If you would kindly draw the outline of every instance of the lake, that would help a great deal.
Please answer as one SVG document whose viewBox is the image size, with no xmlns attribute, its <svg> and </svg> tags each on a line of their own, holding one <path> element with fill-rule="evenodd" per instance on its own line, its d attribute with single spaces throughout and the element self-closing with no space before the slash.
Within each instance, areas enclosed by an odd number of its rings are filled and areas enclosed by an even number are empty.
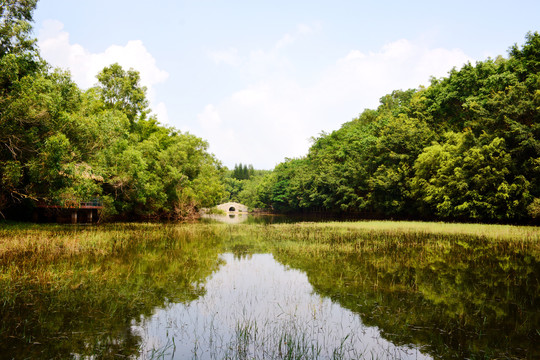
<svg viewBox="0 0 540 360">
<path fill-rule="evenodd" d="M 389 222 L 265 224 L 252 220 L 239 224 L 117 224 L 94 227 L 13 224 L 0 229 L 1 307 L 0 358 L 53 358 L 278 359 L 388 359 L 537 358 L 540 354 L 540 259 L 538 228 L 488 225 Z"/>
</svg>

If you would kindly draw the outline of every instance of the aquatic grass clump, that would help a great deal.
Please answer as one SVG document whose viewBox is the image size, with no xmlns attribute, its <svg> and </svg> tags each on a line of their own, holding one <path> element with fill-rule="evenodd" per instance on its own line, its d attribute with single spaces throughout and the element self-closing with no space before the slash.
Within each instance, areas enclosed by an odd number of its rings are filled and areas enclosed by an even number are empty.
<svg viewBox="0 0 540 360">
<path fill-rule="evenodd" d="M 252 359 L 323 359 L 321 346 L 305 333 L 300 332 L 293 329 L 285 329 L 277 330 L 271 334 L 268 334 L 253 321 L 246 322 L 238 322 L 236 326 L 234 338 L 226 346 L 227 351 L 223 355 L 223 359 L 237 360 Z M 344 357 L 333 357 L 339 359 Z M 336 348 L 333 353 L 337 353 Z"/>
<path fill-rule="evenodd" d="M 539 302 L 540 247 L 538 228 L 468 224 L 430 224 L 407 222 L 352 222 L 347 223 L 249 224 L 110 224 L 97 227 L 49 225 L 8 224 L 0 229 L 0 351 L 16 358 L 35 357 L 57 358 L 77 356 L 112 357 L 118 354 L 133 358 L 166 357 L 178 352 L 176 338 L 157 347 L 141 348 L 143 337 L 132 327 L 155 313 L 155 308 L 180 303 L 190 304 L 206 294 L 209 276 L 223 264 L 222 251 L 232 251 L 234 259 L 241 261 L 269 252 L 288 268 L 304 271 L 315 292 L 362 316 L 363 324 L 378 327 L 384 338 L 399 346 L 420 348 L 438 358 L 518 358 L 539 356 L 540 335 L 536 324 L 540 323 Z M 307 322 L 276 327 L 255 317 L 241 317 L 230 337 L 217 337 L 217 321 L 209 325 L 214 352 L 234 359 L 272 358 L 354 358 L 385 357 L 384 353 L 349 347 L 349 337 L 341 344 L 327 344 L 324 338 L 314 342 Z M 197 340 L 198 346 L 208 341 L 207 334 Z"/>
<path fill-rule="evenodd" d="M 50 352 L 56 357 L 68 357 L 69 353 L 90 354 L 104 347 L 116 347 L 110 340 L 121 343 L 124 348 L 120 353 L 126 356 L 136 354 L 137 337 L 128 331 L 131 319 L 142 314 L 150 315 L 154 308 L 170 301 L 188 301 L 205 293 L 201 282 L 220 265 L 219 252 L 221 239 L 218 228 L 200 227 L 199 231 L 188 226 L 153 224 L 136 224 L 122 225 L 115 224 L 98 227 L 48 226 L 39 227 L 9 226 L 0 232 L 0 314 L 2 321 L 0 328 L 0 353 L 20 354 L 14 357 L 32 357 L 34 353 Z M 63 341 L 61 347 L 53 340 L 65 333 L 80 333 L 80 336 L 68 336 L 73 341 Z"/>
<path fill-rule="evenodd" d="M 540 349 L 533 344 L 540 342 L 540 336 L 535 325 L 540 321 L 540 278 L 540 242 L 538 238 L 538 228 L 524 227 L 477 225 L 421 225 L 417 228 L 407 228 L 415 224 L 375 222 L 373 229 L 369 222 L 363 223 L 310 223 L 270 225 L 265 231 L 265 241 L 279 261 L 292 267 L 305 271 L 317 292 L 336 300 L 345 307 L 361 314 L 366 322 L 380 327 L 384 336 L 398 344 L 423 344 L 427 350 L 437 356 L 464 357 L 476 357 L 482 354 L 507 354 L 502 357 L 523 357 L 525 353 L 540 355 Z M 457 346 L 448 348 L 449 341 Z M 468 346 L 463 347 L 463 338 Z"/>
</svg>

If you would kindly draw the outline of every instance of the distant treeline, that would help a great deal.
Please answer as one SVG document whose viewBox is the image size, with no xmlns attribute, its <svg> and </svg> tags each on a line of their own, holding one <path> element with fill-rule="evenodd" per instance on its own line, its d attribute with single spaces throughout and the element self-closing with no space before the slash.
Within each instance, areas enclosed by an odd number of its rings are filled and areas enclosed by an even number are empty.
<svg viewBox="0 0 540 360">
<path fill-rule="evenodd" d="M 257 204 L 281 211 L 307 211 L 318 210 L 381 217 L 442 219 L 446 220 L 503 222 L 528 221 L 540 218 L 540 35 L 536 32 L 527 34 L 524 46 L 511 46 L 508 59 L 500 57 L 453 69 L 447 77 L 439 79 L 432 78 L 430 87 L 403 91 L 395 91 L 381 98 L 379 107 L 375 110 L 366 110 L 357 118 L 343 125 L 340 129 L 316 138 L 307 155 L 302 158 L 288 160 L 278 165 L 257 187 Z"/>
<path fill-rule="evenodd" d="M 253 165 L 250 164 L 249 166 L 245 164 L 239 163 L 241 164 L 235 164 L 235 166 L 233 170 L 232 171 L 231 177 L 236 179 L 239 180 L 249 180 L 255 173 L 255 169 L 254 171 Z"/>
<path fill-rule="evenodd" d="M 208 144 L 199 138 L 162 125 L 150 114 L 145 88 L 141 86 L 139 72 L 122 69 L 117 63 L 105 68 L 98 76 L 98 85 L 85 91 L 78 88 L 68 72 L 51 68 L 39 55 L 35 39 L 31 37 L 31 21 L 37 0 L 5 0 L 0 5 L 0 218 L 19 213 L 28 214 L 36 204 L 72 206 L 98 197 L 104 204 L 106 214 L 124 218 L 151 217 L 183 218 L 193 215 L 199 207 L 212 205 L 227 196 L 222 180 L 225 170 L 207 150 Z"/>
</svg>

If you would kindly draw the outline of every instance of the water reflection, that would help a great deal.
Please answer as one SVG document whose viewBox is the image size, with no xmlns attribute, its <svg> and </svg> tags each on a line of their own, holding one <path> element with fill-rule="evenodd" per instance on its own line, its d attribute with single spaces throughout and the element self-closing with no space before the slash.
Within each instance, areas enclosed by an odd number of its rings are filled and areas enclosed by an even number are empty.
<svg viewBox="0 0 540 360">
<path fill-rule="evenodd" d="M 376 328 L 365 326 L 358 315 L 325 298 L 315 294 L 305 274 L 297 270 L 290 269 L 276 262 L 271 254 L 258 254 L 247 257 L 236 257 L 228 252 L 221 257 L 226 263 L 220 270 L 211 276 L 205 284 L 206 295 L 186 304 L 172 304 L 158 311 L 151 317 L 133 325 L 133 330 L 142 337 L 142 350 L 149 356 L 157 354 L 176 359 L 195 358 L 203 359 L 232 357 L 253 358 L 284 358 L 299 356 L 311 358 L 330 358 L 334 356 L 346 358 L 376 358 L 429 359 L 417 349 L 405 346 L 398 347 L 382 338 Z"/>
<path fill-rule="evenodd" d="M 230 224 L 237 224 L 246 222 L 250 216 L 248 214 L 238 213 L 230 213 L 228 214 L 203 214 L 202 213 L 201 218 L 207 221 L 212 221 Z"/>
<path fill-rule="evenodd" d="M 341 306 L 361 315 L 365 325 L 378 326 L 383 337 L 396 344 L 418 344 L 427 353 L 441 359 L 534 359 L 539 358 L 540 351 L 539 312 L 540 264 L 536 244 L 511 242 L 462 236 L 426 236 L 422 234 L 405 234 L 375 238 L 376 234 L 350 232 L 339 234 L 332 232 L 326 238 L 323 233 L 317 234 L 319 242 L 305 243 L 306 230 L 295 235 L 296 242 L 290 241 L 291 236 L 273 253 L 278 261 L 305 272 L 317 293 L 337 301 Z M 268 234 L 276 239 L 279 233 Z"/>
<path fill-rule="evenodd" d="M 319 213 L 311 214 L 289 214 L 289 215 L 265 213 L 238 213 L 216 214 L 207 214 L 203 213 L 201 216 L 201 223 L 213 223 L 217 222 L 233 224 L 243 223 L 252 224 L 288 224 L 302 222 L 316 222 L 341 221 L 356 220 L 353 218 L 328 214 Z"/>
<path fill-rule="evenodd" d="M 29 252 L 24 247 L 0 255 L 0 358 L 160 358 L 167 354 L 167 358 L 329 358 L 426 358 L 426 354 L 440 359 L 540 358 L 540 249 L 536 241 L 506 241 L 483 237 L 397 232 L 391 235 L 380 232 L 357 231 L 334 225 L 241 226 L 137 224 L 124 224 L 78 231 L 71 227 L 53 229 L 38 236 L 28 231 Z M 18 244 L 24 240 L 24 234 L 14 231 Z M 9 237 L 0 235 L 0 244 Z M 55 246 L 40 246 L 48 241 Z"/>
<path fill-rule="evenodd" d="M 78 253 L 70 252 L 66 246 L 34 248 L 32 252 L 11 255 L 3 253 L 0 257 L 0 359 L 69 359 L 138 358 L 141 338 L 131 329 L 132 319 L 151 315 L 154 309 L 170 302 L 190 302 L 205 292 L 201 282 L 216 270 L 220 264 L 218 247 L 219 239 L 208 229 L 194 235 L 190 228 L 155 225 L 124 225 L 119 227 L 103 227 L 95 232 L 91 229 L 77 231 L 72 228 L 61 228 L 65 233 L 65 238 L 84 237 L 87 244 L 93 243 L 97 246 L 79 244 Z M 53 237 L 43 232 L 42 236 L 45 241 Z M 62 238 L 56 238 L 55 243 L 62 244 Z M 55 232 L 63 234 L 54 227 Z"/>
</svg>

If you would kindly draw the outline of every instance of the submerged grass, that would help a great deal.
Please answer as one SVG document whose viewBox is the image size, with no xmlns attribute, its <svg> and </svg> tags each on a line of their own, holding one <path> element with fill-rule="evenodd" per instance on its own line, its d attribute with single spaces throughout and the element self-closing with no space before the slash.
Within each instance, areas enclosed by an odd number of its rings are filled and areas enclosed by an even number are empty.
<svg viewBox="0 0 540 360">
<path fill-rule="evenodd" d="M 150 315 L 156 306 L 162 306 L 170 301 L 179 302 L 192 300 L 205 291 L 201 282 L 218 267 L 220 243 L 219 227 L 198 227 L 150 224 L 125 224 L 94 227 L 8 225 L 0 230 L 0 299 L 0 353 L 9 354 L 10 358 L 40 357 L 57 358 L 73 357 L 69 354 L 99 354 L 105 358 L 110 350 L 126 356 L 137 354 L 138 337 L 130 331 L 131 321 L 143 315 Z M 65 341 L 54 341 L 59 338 L 70 339 Z"/>
<path fill-rule="evenodd" d="M 523 226 L 377 221 L 261 225 L 191 224 L 113 224 L 96 227 L 51 225 L 3 224 L 0 228 L 0 353 L 9 354 L 9 358 L 37 357 L 62 358 L 78 354 L 112 358 L 117 354 L 128 357 L 141 357 L 138 336 L 130 331 L 132 320 L 151 314 L 154 308 L 170 302 L 188 302 L 204 293 L 203 280 L 220 266 L 219 253 L 229 250 L 238 256 L 270 251 L 282 263 L 305 272 L 317 292 L 360 314 L 366 324 L 378 326 L 385 337 L 397 344 L 421 346 L 436 357 L 513 358 L 540 356 L 538 344 L 540 340 L 540 228 Z M 266 358 L 293 359 L 318 359 L 322 349 L 300 332 L 284 329 L 263 340 L 267 347 L 260 345 L 262 331 L 256 321 L 237 324 L 236 335 L 224 356 L 231 359 Z M 152 353 L 151 357 L 161 358 L 175 349 L 169 343 L 166 351 Z M 338 348 L 333 351 L 335 358 L 354 358 Z"/>
</svg>

